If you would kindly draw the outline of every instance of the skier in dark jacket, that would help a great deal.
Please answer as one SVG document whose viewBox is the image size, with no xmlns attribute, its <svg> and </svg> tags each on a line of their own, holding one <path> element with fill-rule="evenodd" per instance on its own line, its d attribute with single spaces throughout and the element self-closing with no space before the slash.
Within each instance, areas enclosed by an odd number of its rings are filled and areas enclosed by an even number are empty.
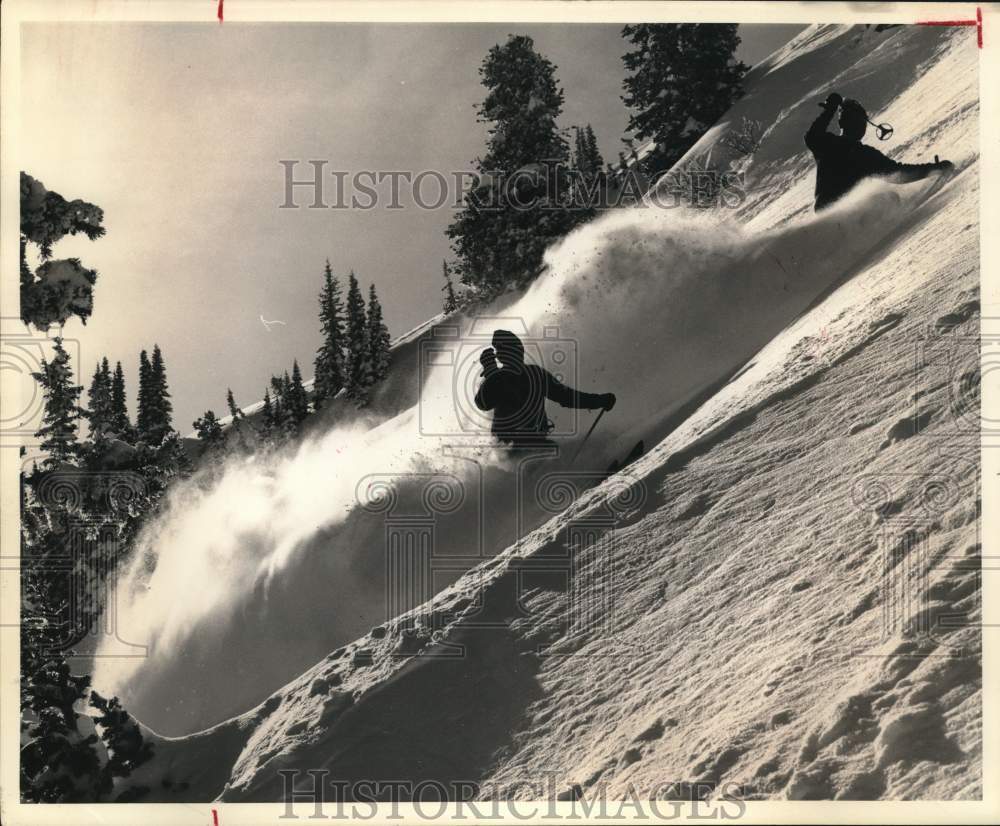
<svg viewBox="0 0 1000 826">
<path fill-rule="evenodd" d="M 824 110 L 816 119 L 805 135 L 805 143 L 816 159 L 817 171 L 815 194 L 815 210 L 823 209 L 842 197 L 864 178 L 872 176 L 886 176 L 892 183 L 905 183 L 922 179 L 933 171 L 952 168 L 950 161 L 937 161 L 926 164 L 903 164 L 889 158 L 873 147 L 862 143 L 869 122 L 867 113 L 860 103 L 851 99 L 844 100 L 838 93 L 831 93 L 822 105 Z M 842 134 L 835 135 L 825 131 L 839 108 L 839 125 Z"/>
<path fill-rule="evenodd" d="M 518 447 L 537 446 L 550 443 L 546 437 L 551 427 L 545 411 L 545 400 L 549 399 L 564 407 L 611 410 L 617 401 L 614 393 L 594 394 L 577 391 L 561 383 L 542 367 L 524 362 L 524 346 L 515 334 L 506 330 L 495 330 L 492 340 L 493 346 L 484 350 L 480 358 L 483 380 L 474 398 L 478 409 L 494 411 L 492 431 L 499 441 Z M 503 366 L 497 365 L 498 357 Z"/>
</svg>

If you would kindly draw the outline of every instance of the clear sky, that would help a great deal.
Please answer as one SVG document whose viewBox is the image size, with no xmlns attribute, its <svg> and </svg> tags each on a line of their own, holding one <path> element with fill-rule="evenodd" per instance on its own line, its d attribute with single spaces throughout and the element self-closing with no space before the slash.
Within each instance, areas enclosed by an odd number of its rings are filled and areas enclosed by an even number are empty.
<svg viewBox="0 0 1000 826">
<path fill-rule="evenodd" d="M 308 378 L 319 339 L 316 303 L 326 257 L 340 277 L 353 268 L 365 290 L 375 281 L 392 335 L 401 334 L 440 310 L 441 260 L 450 254 L 445 230 L 451 210 L 280 210 L 285 179 L 280 159 L 328 159 L 328 170 L 466 170 L 483 150 L 485 133 L 472 107 L 484 97 L 477 70 L 488 49 L 512 33 L 533 36 L 537 50 L 553 61 L 566 98 L 560 126 L 592 123 L 606 161 L 616 159 L 629 114 L 620 100 L 625 45 L 618 25 L 146 24 L 32 24 L 22 27 L 22 168 L 67 198 L 83 198 L 104 208 L 107 236 L 95 242 L 70 238 L 55 246 L 55 257 L 77 256 L 99 272 L 93 315 L 85 328 L 71 320 L 64 335 L 80 339 L 86 385 L 99 357 L 122 361 L 133 406 L 139 350 L 161 344 L 175 405 L 175 428 L 186 434 L 193 419 L 209 408 L 223 415 L 227 385 L 244 406 L 260 398 L 271 374 L 288 369 L 296 357 Z M 740 58 L 752 65 L 792 37 L 802 26 L 741 26 Z M 259 317 L 287 322 L 266 329 Z M 303 162 L 296 173 L 303 178 L 310 169 Z"/>
</svg>

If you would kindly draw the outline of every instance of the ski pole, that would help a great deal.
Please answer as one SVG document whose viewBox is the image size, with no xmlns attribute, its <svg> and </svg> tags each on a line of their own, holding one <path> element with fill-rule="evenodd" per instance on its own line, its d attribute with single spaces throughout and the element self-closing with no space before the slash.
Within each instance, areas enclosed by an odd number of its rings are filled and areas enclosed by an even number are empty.
<svg viewBox="0 0 1000 826">
<path fill-rule="evenodd" d="M 892 135 L 894 130 L 890 124 L 886 123 L 877 124 L 869 119 L 866 121 L 875 128 L 877 137 L 881 141 L 888 140 Z"/>
<path fill-rule="evenodd" d="M 571 464 L 574 463 L 599 422 L 606 411 L 603 407 L 600 412 L 592 424 L 590 428 L 578 447 L 571 460 Z"/>
<path fill-rule="evenodd" d="M 867 123 L 875 127 L 876 135 L 880 141 L 886 141 L 891 137 L 894 131 L 892 125 L 885 123 L 881 123 L 877 124 L 870 119 L 866 117 Z M 819 107 L 824 107 L 825 103 L 819 103 Z"/>
</svg>

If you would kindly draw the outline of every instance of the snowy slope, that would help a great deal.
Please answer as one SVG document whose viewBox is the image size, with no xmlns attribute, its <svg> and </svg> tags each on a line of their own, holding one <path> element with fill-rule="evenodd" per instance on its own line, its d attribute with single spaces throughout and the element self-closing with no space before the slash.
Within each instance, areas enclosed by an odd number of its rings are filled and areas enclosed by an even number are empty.
<svg viewBox="0 0 1000 826">
<path fill-rule="evenodd" d="M 734 220 L 639 209 L 607 217 L 552 251 L 549 274 L 514 308 L 540 322 L 551 312 L 571 335 L 598 343 L 589 354 L 592 383 L 614 378 L 648 390 L 623 399 L 616 426 L 595 437 L 595 450 L 611 456 L 639 436 L 665 439 L 628 470 L 562 504 L 560 513 L 473 569 L 408 616 L 424 630 L 404 634 L 404 619 L 359 618 L 377 630 L 335 650 L 247 713 L 195 736 L 155 739 L 159 756 L 134 778 L 156 800 L 278 800 L 280 768 L 329 768 L 334 778 L 460 779 L 507 784 L 554 772 L 559 792 L 589 794 L 603 782 L 611 796 L 676 780 L 661 796 L 709 796 L 739 787 L 746 797 L 971 798 L 980 793 L 979 637 L 955 618 L 974 619 L 978 610 L 978 374 L 977 53 L 970 32 L 909 28 L 875 31 L 814 26 L 753 71 L 744 99 L 689 155 L 720 157 L 725 126 L 751 111 L 771 128 L 746 171 L 751 194 Z M 936 151 L 957 164 L 952 178 L 901 187 L 870 183 L 820 219 L 810 215 L 812 175 L 800 138 L 830 88 L 866 100 L 874 118 L 896 126 L 893 154 L 919 161 Z M 326 608 L 305 589 L 320 539 L 290 544 L 272 576 L 295 580 L 294 592 L 265 592 L 269 604 L 298 596 L 311 611 Z M 146 673 L 102 676 L 119 687 L 148 686 L 124 701 L 143 720 L 151 684 L 169 674 L 196 678 L 176 656 L 154 655 Z M 649 308 L 591 313 L 591 291 L 614 298 L 616 290 L 648 298 Z M 175 640 L 234 624 L 221 608 L 178 623 Z M 324 641 L 291 624 L 280 630 L 301 660 Z M 377 535 L 348 520 L 349 537 L 362 544 Z M 389 419 L 377 432 L 387 451 L 396 439 Z M 203 672 L 202 694 L 230 687 Z M 569 594 L 559 572 L 568 560 L 575 577 Z M 658 318 L 671 347 L 655 350 Z M 432 381 L 409 390 L 424 397 L 436 391 Z M 266 608 L 272 625 L 281 617 L 281 605 Z M 237 620 L 254 623 L 243 602 Z M 214 604 L 232 605 L 229 591 Z"/>
</svg>

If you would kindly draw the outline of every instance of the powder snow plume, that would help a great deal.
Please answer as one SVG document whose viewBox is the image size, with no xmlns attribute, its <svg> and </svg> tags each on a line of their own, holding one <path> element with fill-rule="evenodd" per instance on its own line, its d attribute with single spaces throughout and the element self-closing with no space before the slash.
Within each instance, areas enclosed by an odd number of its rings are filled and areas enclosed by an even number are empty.
<svg viewBox="0 0 1000 826">
<path fill-rule="evenodd" d="M 431 584 L 433 593 L 483 557 L 496 553 L 552 515 L 515 491 L 513 464 L 503 452 L 489 447 L 457 449 L 467 434 L 444 434 L 458 404 L 467 409 L 473 382 L 455 382 L 455 364 L 432 366 L 422 377 L 418 403 L 375 425 L 359 420 L 305 440 L 292 454 L 232 461 L 211 484 L 196 478 L 175 489 L 162 516 L 146 528 L 116 590 L 120 637 L 148 647 L 148 657 L 129 660 L 99 657 L 93 683 L 100 691 L 118 694 L 128 709 L 155 730 L 174 736 L 202 729 L 249 708 L 331 650 L 386 619 L 386 511 L 374 506 L 390 487 L 395 509 L 426 501 L 428 478 L 456 480 L 463 493 L 456 501 L 442 501 L 433 554 L 454 558 L 454 565 Z M 616 393 L 619 405 L 605 416 L 573 471 L 601 469 L 640 438 L 658 442 L 679 412 L 721 383 L 823 293 L 856 270 L 862 260 L 916 208 L 933 183 L 898 187 L 869 181 L 833 209 L 768 231 L 752 232 L 724 213 L 643 207 L 617 211 L 580 228 L 548 252 L 546 272 L 521 296 L 503 298 L 474 319 L 458 316 L 443 323 L 459 326 L 461 336 L 499 326 L 526 331 L 529 345 L 552 331 L 575 348 L 576 361 L 566 379 L 583 391 Z M 581 410 L 575 430 L 546 468 L 565 468 L 593 414 Z M 572 431 L 570 413 L 548 405 L 559 432 Z"/>
</svg>

